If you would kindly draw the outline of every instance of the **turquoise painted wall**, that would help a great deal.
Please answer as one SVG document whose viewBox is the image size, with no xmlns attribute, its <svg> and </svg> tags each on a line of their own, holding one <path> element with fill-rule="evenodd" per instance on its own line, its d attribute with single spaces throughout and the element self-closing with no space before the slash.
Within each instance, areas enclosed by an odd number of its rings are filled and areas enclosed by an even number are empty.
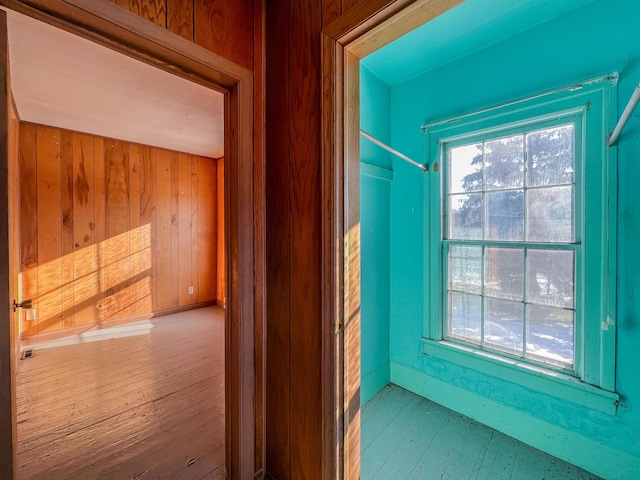
<svg viewBox="0 0 640 480">
<path fill-rule="evenodd" d="M 390 271 L 390 199 L 392 176 L 390 155 L 371 142 L 361 139 L 361 177 L 360 187 L 361 215 L 361 334 L 362 338 L 361 365 L 361 402 L 365 403 L 389 382 L 389 347 Z M 390 88 L 364 67 L 361 72 L 361 128 L 388 144 L 390 135 Z"/>
<path fill-rule="evenodd" d="M 393 163 L 394 179 L 391 188 L 391 225 L 390 358 L 391 380 L 602 476 L 613 479 L 640 478 L 640 297 L 640 202 L 636 193 L 640 176 L 640 111 L 638 107 L 618 143 L 618 221 L 617 362 L 616 385 L 623 405 L 614 416 L 560 400 L 444 360 L 423 355 L 421 342 L 424 309 L 423 290 L 424 207 L 423 174 L 412 167 Z M 618 110 L 622 111 L 633 89 L 640 81 L 640 3 L 636 0 L 597 0 L 557 18 L 391 88 L 391 145 L 418 159 L 423 155 L 421 125 L 448 118 L 615 71 L 619 71 Z"/>
</svg>

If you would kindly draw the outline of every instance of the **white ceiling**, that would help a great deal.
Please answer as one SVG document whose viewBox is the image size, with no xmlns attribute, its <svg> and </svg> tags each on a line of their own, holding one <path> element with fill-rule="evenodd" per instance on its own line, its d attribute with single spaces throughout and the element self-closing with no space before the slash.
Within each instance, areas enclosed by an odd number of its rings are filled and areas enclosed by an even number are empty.
<svg viewBox="0 0 640 480">
<path fill-rule="evenodd" d="M 87 40 L 15 12 L 8 11 L 8 26 L 11 84 L 20 120 L 216 158 L 224 156 L 224 96 L 220 93 L 140 62 Z"/>
</svg>

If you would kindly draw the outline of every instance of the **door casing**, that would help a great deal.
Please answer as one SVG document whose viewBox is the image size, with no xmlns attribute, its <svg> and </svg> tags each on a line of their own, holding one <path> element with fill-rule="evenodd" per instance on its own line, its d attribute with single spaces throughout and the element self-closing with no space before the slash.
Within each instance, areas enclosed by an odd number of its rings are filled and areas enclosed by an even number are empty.
<svg viewBox="0 0 640 480">
<path fill-rule="evenodd" d="M 151 65 L 221 92 L 225 97 L 225 240 L 227 263 L 226 272 L 227 284 L 225 386 L 226 476 L 231 479 L 253 478 L 263 472 L 263 455 L 256 455 L 256 444 L 260 449 L 264 445 L 263 430 L 257 427 L 256 417 L 262 418 L 264 397 L 255 393 L 264 380 L 262 343 L 255 343 L 255 333 L 264 331 L 263 326 L 255 323 L 264 321 L 264 250 L 260 242 L 262 235 L 254 235 L 254 231 L 264 232 L 263 199 L 260 194 L 264 189 L 263 168 L 258 168 L 263 159 L 254 157 L 254 89 L 252 72 L 205 49 L 154 25 L 142 18 L 110 2 L 98 2 L 94 0 L 0 0 L 0 5 L 70 32 Z M 0 445 L 0 449 L 12 456 L 13 462 L 5 466 L 0 459 L 0 477 L 10 479 L 16 476 L 16 425 L 14 375 L 12 369 L 10 395 L 0 391 L 0 432 L 6 426 L 12 430 L 11 445 Z M 10 308 L 3 308 L 0 312 L 0 337 L 8 333 L 11 317 Z M 0 286 L 9 281 L 8 259 L 0 254 Z M 0 366 L 12 361 L 10 352 L 0 347 Z M 10 204 L 3 191 L 0 195 L 0 202 Z M 8 118 L 5 107 L 0 115 L 4 119 Z"/>
<path fill-rule="evenodd" d="M 322 401 L 323 423 L 323 478 L 357 480 L 360 476 L 360 191 L 359 114 L 360 110 L 359 73 L 361 59 L 460 4 L 462 0 L 373 0 L 358 3 L 322 31 L 322 91 L 326 92 L 322 101 L 322 177 L 323 181 L 322 204 L 330 207 L 322 219 L 322 277 L 325 288 L 322 301 L 322 371 L 323 393 Z"/>
</svg>

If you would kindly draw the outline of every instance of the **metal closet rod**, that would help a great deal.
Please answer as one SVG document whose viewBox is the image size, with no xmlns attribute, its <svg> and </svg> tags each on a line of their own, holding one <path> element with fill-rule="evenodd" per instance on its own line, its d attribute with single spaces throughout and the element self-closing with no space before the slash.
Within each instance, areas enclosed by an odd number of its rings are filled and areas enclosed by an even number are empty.
<svg viewBox="0 0 640 480">
<path fill-rule="evenodd" d="M 360 130 L 360 135 L 364 138 L 368 140 L 401 159 L 408 163 L 415 166 L 419 168 L 424 172 L 428 172 L 428 165 L 422 164 L 415 161 L 398 151 L 387 145 L 378 139 L 361 129 Z"/>
<path fill-rule="evenodd" d="M 615 145 L 621 132 L 640 100 L 640 84 L 639 82 L 633 93 L 618 122 L 609 139 L 608 145 L 611 146 Z"/>
</svg>

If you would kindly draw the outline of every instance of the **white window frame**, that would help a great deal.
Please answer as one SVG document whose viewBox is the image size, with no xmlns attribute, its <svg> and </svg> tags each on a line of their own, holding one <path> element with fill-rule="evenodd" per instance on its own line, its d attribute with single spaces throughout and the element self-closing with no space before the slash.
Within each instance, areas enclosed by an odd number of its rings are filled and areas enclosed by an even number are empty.
<svg viewBox="0 0 640 480">
<path fill-rule="evenodd" d="M 423 352 L 523 386 L 614 415 L 619 401 L 615 389 L 616 209 L 616 161 L 615 148 L 609 148 L 606 141 L 610 123 L 614 116 L 617 75 L 609 75 L 429 126 L 423 128 L 430 172 L 425 178 L 424 236 L 425 240 Z M 577 169 L 575 198 L 576 210 L 576 238 L 580 239 L 575 282 L 576 302 L 574 373 L 568 372 L 475 346 L 469 343 L 445 339 L 446 313 L 444 298 L 446 291 L 446 268 L 444 256 L 444 227 L 443 223 L 445 203 L 442 182 L 447 161 L 443 156 L 446 146 L 486 134 L 517 129 L 532 124 L 570 117 L 576 118 L 576 152 L 582 155 L 582 169 Z"/>
</svg>

